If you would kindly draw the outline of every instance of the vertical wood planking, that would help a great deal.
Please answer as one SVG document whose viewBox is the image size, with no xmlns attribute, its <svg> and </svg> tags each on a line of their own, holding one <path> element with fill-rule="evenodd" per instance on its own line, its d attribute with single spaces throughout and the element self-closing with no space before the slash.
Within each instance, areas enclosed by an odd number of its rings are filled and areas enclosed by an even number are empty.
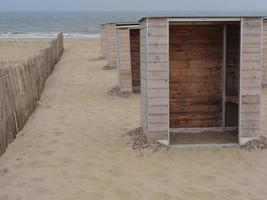
<svg viewBox="0 0 267 200">
<path fill-rule="evenodd" d="M 131 58 L 131 64 L 132 82 L 132 89 L 133 93 L 140 93 L 140 29 L 131 29 L 130 32 L 130 40 Z"/>
<path fill-rule="evenodd" d="M 103 35 L 102 38 L 102 45 L 103 51 L 102 49 L 103 57 L 106 58 L 107 58 L 107 53 L 108 49 L 107 46 L 108 48 L 107 39 L 107 24 L 103 24 L 102 35 Z"/>
<path fill-rule="evenodd" d="M 263 36 L 262 43 L 263 41 L 262 45 L 264 46 L 262 46 L 263 52 L 263 72 L 262 85 L 265 87 L 267 87 L 267 20 L 264 20 L 263 25 Z"/>
<path fill-rule="evenodd" d="M 104 50 L 105 56 L 105 58 L 107 58 L 108 52 L 108 35 L 107 24 L 105 24 L 104 29 L 104 44 L 105 52 Z"/>
<path fill-rule="evenodd" d="M 226 96 L 226 81 L 227 81 L 226 77 L 227 70 L 226 72 L 227 64 L 227 31 L 227 25 L 224 25 L 223 30 L 223 61 L 222 78 L 222 125 L 223 131 L 225 131 L 226 123 L 226 102 L 225 104 Z"/>
<path fill-rule="evenodd" d="M 241 101 L 240 110 L 240 130 L 240 145 L 254 138 L 258 138 L 261 134 L 260 109 L 256 109 L 252 110 L 250 108 L 260 107 L 261 91 L 261 78 L 263 77 L 257 75 L 262 73 L 262 18 L 243 18 L 242 22 L 241 43 L 241 69 L 240 74 L 241 78 L 240 83 L 241 83 L 240 90 L 240 103 Z"/>
<path fill-rule="evenodd" d="M 105 37 L 105 29 L 104 31 L 105 27 L 105 24 L 101 24 L 100 27 L 100 35 L 101 49 L 101 56 L 104 57 L 105 57 L 105 44 L 104 46 L 105 41 L 104 43 Z"/>
<path fill-rule="evenodd" d="M 240 23 L 236 24 L 228 24 L 227 27 L 227 49 L 226 54 L 227 52 L 226 59 L 226 75 L 227 79 L 226 84 L 226 96 L 233 96 L 238 97 L 239 95 L 239 80 L 240 58 Z M 238 114 L 239 106 L 236 104 L 230 103 L 226 103 L 226 127 L 238 127 Z"/>
<path fill-rule="evenodd" d="M 261 113 L 262 114 L 261 118 L 262 124 L 262 130 L 264 135 L 267 136 L 267 111 L 266 113 L 267 105 L 267 84 L 267 20 L 264 20 L 263 25 L 263 37 L 262 42 L 263 55 L 263 71 L 262 84 L 264 88 L 263 90 L 262 88 L 261 103 L 261 110 L 266 111 Z"/>
<path fill-rule="evenodd" d="M 147 128 L 148 127 L 147 120 L 148 116 L 147 115 L 147 90 L 148 92 L 147 85 L 147 35 L 147 19 L 145 19 L 141 21 L 140 26 L 140 61 L 141 81 L 141 104 L 140 108 L 141 118 L 141 125 L 145 135 L 148 135 Z"/>
<path fill-rule="evenodd" d="M 116 61 L 117 57 L 116 52 L 116 25 L 113 23 L 109 23 L 111 24 L 106 24 L 107 38 L 107 57 L 108 65 L 111 67 L 116 67 Z"/>
<path fill-rule="evenodd" d="M 125 92 L 125 91 L 132 92 L 132 86 L 131 69 L 131 65 L 130 46 L 130 38 L 129 29 L 127 28 L 121 28 L 117 29 L 117 45 L 118 50 L 117 61 L 119 69 L 119 85 L 121 90 Z"/>
<path fill-rule="evenodd" d="M 216 127 L 221 127 L 222 123 L 222 84 L 223 52 L 223 25 L 206 25 L 170 25 L 170 128 L 193 128 Z"/>
<path fill-rule="evenodd" d="M 147 58 L 146 62 L 147 66 L 147 72 L 146 76 L 147 80 L 147 120 L 147 129 L 149 138 L 156 140 L 168 140 L 169 124 L 169 101 L 168 103 L 169 95 L 169 52 L 168 43 L 169 45 L 168 36 L 168 18 L 151 18 L 147 20 Z"/>
</svg>

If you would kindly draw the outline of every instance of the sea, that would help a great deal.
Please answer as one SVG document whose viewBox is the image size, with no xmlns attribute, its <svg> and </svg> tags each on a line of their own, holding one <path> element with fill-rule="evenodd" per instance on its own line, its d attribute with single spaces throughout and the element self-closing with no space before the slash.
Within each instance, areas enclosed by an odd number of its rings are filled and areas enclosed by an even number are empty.
<svg viewBox="0 0 267 200">
<path fill-rule="evenodd" d="M 34 12 L 0 12 L 0 38 L 45 38 L 54 37 L 59 32 L 64 32 L 65 36 L 70 38 L 74 37 L 83 38 L 83 37 L 90 38 L 96 38 L 100 36 L 99 25 L 106 22 L 135 21 L 139 20 L 142 16 L 218 16 L 259 15 L 259 16 L 263 15 L 267 16 L 267 12 L 231 12 L 233 13 L 225 12 L 220 12 L 212 11 L 214 12 L 198 11 L 144 11 L 140 12 L 130 11 L 121 11 L 117 12 L 113 11 L 82 11 L 76 12 L 72 11 L 66 12 Z"/>
<path fill-rule="evenodd" d="M 107 22 L 132 21 L 138 20 L 144 13 L 138 12 L 98 12 L 94 11 L 73 12 L 68 12 L 0 12 L 0 38 L 42 38 L 53 37 L 60 32 L 64 32 L 65 37 L 76 37 L 80 38 L 85 37 L 90 37 L 94 38 L 100 36 L 100 24 Z"/>
</svg>

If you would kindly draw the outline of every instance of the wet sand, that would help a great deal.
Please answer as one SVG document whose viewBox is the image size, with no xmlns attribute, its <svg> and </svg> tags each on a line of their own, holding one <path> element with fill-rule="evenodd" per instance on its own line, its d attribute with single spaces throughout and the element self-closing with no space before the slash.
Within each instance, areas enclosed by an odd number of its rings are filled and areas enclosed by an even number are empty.
<svg viewBox="0 0 267 200">
<path fill-rule="evenodd" d="M 100 55 L 100 42 L 95 39 L 66 39 L 65 44 L 65 51 L 61 60 L 57 65 L 52 76 L 49 78 L 40 102 L 35 112 L 29 120 L 21 133 L 0 159 L 0 200 L 52 200 L 105 199 L 110 200 L 125 199 L 130 200 L 149 199 L 153 200 L 184 199 L 208 200 L 219 199 L 249 200 L 253 199 L 262 200 L 267 199 L 267 151 L 247 152 L 231 148 L 200 148 L 163 150 L 154 154 L 149 150 L 141 154 L 132 150 L 129 144 L 130 140 L 124 133 L 140 125 L 140 95 L 133 95 L 129 99 L 119 98 L 111 99 L 106 97 L 106 92 L 116 85 L 117 74 L 116 70 L 108 71 L 103 71 L 102 67 L 106 65 L 106 61 L 97 59 Z M 262 109 L 267 110 L 266 103 Z M 265 90 L 263 100 L 267 95 Z M 267 119 L 265 114 L 262 119 Z"/>
</svg>

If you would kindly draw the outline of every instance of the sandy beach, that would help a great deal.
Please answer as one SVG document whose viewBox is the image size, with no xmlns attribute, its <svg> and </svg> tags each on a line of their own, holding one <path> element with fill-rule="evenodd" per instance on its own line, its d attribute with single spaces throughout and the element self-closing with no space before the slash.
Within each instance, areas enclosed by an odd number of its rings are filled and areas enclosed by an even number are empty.
<svg viewBox="0 0 267 200">
<path fill-rule="evenodd" d="M 50 43 L 51 39 L 41 39 L 35 38 L 37 39 L 0 39 L 0 62 L 19 63 L 27 61 L 29 58 L 37 54 L 40 50 L 45 48 L 49 46 L 49 41 Z"/>
<path fill-rule="evenodd" d="M 170 199 L 177 200 L 227 200 L 263 200 L 267 199 L 266 185 L 267 181 L 267 151 L 246 152 L 235 148 L 198 148 L 182 149 L 172 148 L 167 151 L 163 149 L 158 152 L 147 150 L 141 153 L 132 150 L 130 143 L 131 139 L 125 133 L 140 126 L 140 96 L 135 94 L 128 99 L 122 98 L 109 99 L 105 93 L 117 84 L 117 70 L 103 71 L 102 67 L 107 64 L 105 60 L 100 60 L 100 41 L 96 39 L 65 39 L 65 51 L 60 62 L 56 66 L 54 72 L 48 80 L 41 99 L 35 112 L 29 120 L 23 130 L 0 158 L 0 200 L 76 200 L 80 199 L 93 200 L 103 199 L 112 200 L 166 200 Z M 5 48 L 0 47 L 0 56 L 3 52 L 11 56 L 11 61 L 25 59 L 25 55 L 33 54 L 48 41 L 40 41 L 23 53 L 11 42 L 6 44 Z M 263 129 L 267 131 L 267 111 L 262 115 Z M 264 89 L 262 102 L 267 102 L 267 89 Z M 267 110 L 267 103 L 262 103 L 262 110 Z M 4 57 L 0 57 L 0 62 Z"/>
</svg>

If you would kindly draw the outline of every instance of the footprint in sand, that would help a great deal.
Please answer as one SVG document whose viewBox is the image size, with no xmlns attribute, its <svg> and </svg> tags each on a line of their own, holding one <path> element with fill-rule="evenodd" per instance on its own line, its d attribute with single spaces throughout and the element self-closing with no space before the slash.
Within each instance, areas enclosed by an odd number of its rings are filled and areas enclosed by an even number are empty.
<svg viewBox="0 0 267 200">
<path fill-rule="evenodd" d="M 21 188 L 22 188 L 28 183 L 24 182 L 22 182 L 16 185 Z"/>
<path fill-rule="evenodd" d="M 72 126 L 72 123 L 64 123 L 64 125 L 66 125 L 68 127 Z"/>
<path fill-rule="evenodd" d="M 40 154 L 44 155 L 49 156 L 54 154 L 55 152 L 51 150 L 47 150 L 49 151 L 45 151 Z"/>
<path fill-rule="evenodd" d="M 106 178 L 105 179 L 97 177 L 98 176 L 92 175 L 88 175 L 90 176 L 86 176 L 86 180 L 87 180 L 92 183 L 94 183 L 95 186 L 102 188 L 106 186 L 107 185 L 113 185 L 114 183 L 114 181 L 112 179 Z"/>
<path fill-rule="evenodd" d="M 71 157 L 58 157 L 54 160 L 57 160 L 63 163 L 68 164 L 73 163 L 73 161 Z"/>
<path fill-rule="evenodd" d="M 219 193 L 226 194 L 228 194 L 230 196 L 236 196 L 243 195 L 243 193 L 237 190 L 230 188 L 228 189 L 223 189 L 219 190 Z"/>
<path fill-rule="evenodd" d="M 53 133 L 54 135 L 59 136 L 64 134 L 64 133 L 60 131 L 57 131 Z"/>
<path fill-rule="evenodd" d="M 46 179 L 44 178 L 31 178 L 30 180 L 34 182 L 35 183 L 40 183 L 44 181 Z"/>
<path fill-rule="evenodd" d="M 139 188 L 144 188 L 145 186 L 144 182 L 141 182 L 138 181 L 134 182 L 134 185 Z"/>
<path fill-rule="evenodd" d="M 64 119 L 68 118 L 64 115 L 65 116 L 59 116 L 60 119 Z"/>
<path fill-rule="evenodd" d="M 74 111 L 76 109 L 74 108 L 69 108 L 69 111 Z"/>
<path fill-rule="evenodd" d="M 48 105 L 44 107 L 46 108 L 44 109 L 49 109 L 53 106 L 50 105 Z"/>
<path fill-rule="evenodd" d="M 37 138 L 43 138 L 45 136 L 43 135 L 37 135 Z"/>
<path fill-rule="evenodd" d="M 85 179 L 86 178 L 84 174 L 76 174 L 78 175 L 74 175 L 73 177 L 79 180 Z"/>
<path fill-rule="evenodd" d="M 115 194 L 119 199 L 138 199 L 136 198 L 137 197 L 133 198 L 133 194 L 132 196 L 131 192 L 122 190 L 120 189 L 114 191 Z M 140 196 L 139 194 L 138 196 Z"/>
<path fill-rule="evenodd" d="M 2 169 L 0 171 L 0 176 L 4 176 L 8 174 L 9 170 L 6 168 Z"/>
<path fill-rule="evenodd" d="M 41 187 L 37 187 L 36 186 L 35 191 L 38 195 L 41 195 L 48 194 L 49 190 L 45 188 Z"/>
<path fill-rule="evenodd" d="M 195 184 L 203 184 L 207 183 L 208 184 L 212 184 L 216 181 L 216 177 L 215 176 L 207 175 L 190 175 L 186 178 L 188 179 L 187 183 L 191 182 L 193 180 Z"/>
<path fill-rule="evenodd" d="M 75 143 L 71 142 L 67 143 L 64 143 L 65 146 L 70 147 L 75 147 Z"/>
<path fill-rule="evenodd" d="M 60 142 L 57 140 L 50 140 L 49 143 L 52 144 L 56 144 Z"/>
<path fill-rule="evenodd" d="M 46 165 L 46 162 L 42 160 L 34 160 L 27 163 L 32 167 L 35 168 L 37 167 L 38 168 L 43 166 Z"/>
</svg>

